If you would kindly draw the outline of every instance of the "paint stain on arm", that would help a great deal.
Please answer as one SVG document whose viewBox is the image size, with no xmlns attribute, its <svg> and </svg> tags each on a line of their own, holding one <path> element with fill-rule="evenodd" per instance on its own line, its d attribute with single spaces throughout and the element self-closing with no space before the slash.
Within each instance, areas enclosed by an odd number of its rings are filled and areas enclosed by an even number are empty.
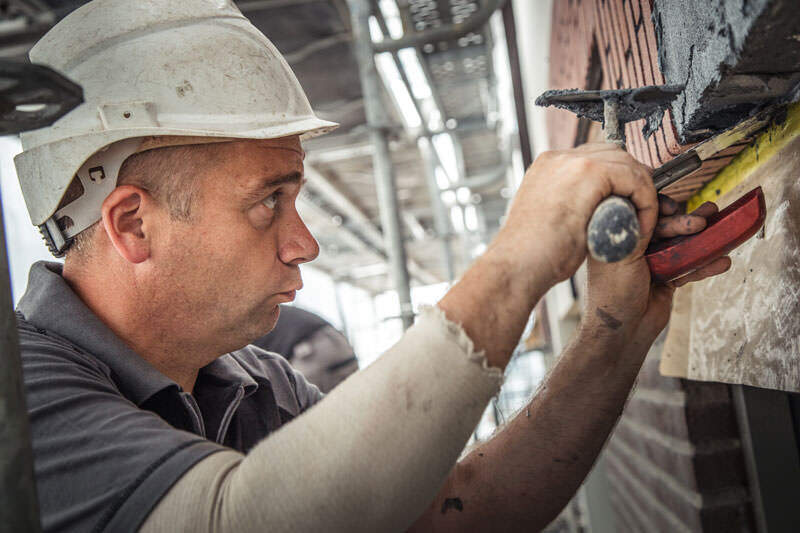
<svg viewBox="0 0 800 533">
<path fill-rule="evenodd" d="M 449 498 L 445 499 L 442 505 L 441 512 L 444 515 L 449 509 L 454 509 L 460 512 L 463 512 L 463 503 L 461 499 L 457 497 L 453 498 Z"/>
<path fill-rule="evenodd" d="M 595 313 L 598 318 L 608 327 L 611 329 L 616 330 L 622 326 L 622 322 L 612 315 L 599 307 L 597 307 Z"/>
</svg>

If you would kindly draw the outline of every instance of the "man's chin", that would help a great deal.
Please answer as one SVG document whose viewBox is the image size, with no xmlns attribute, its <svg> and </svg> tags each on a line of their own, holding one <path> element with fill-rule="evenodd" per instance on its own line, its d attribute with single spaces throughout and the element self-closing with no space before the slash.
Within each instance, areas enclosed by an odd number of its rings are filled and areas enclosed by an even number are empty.
<svg viewBox="0 0 800 533">
<path fill-rule="evenodd" d="M 281 300 L 272 295 L 258 304 L 252 306 L 249 311 L 242 316 L 239 322 L 241 333 L 246 333 L 250 342 L 267 334 L 273 330 L 278 322 L 281 310 L 281 303 L 286 303 L 286 297 Z"/>
<path fill-rule="evenodd" d="M 281 305 L 277 304 L 271 304 L 269 310 L 263 314 L 265 320 L 259 324 L 259 332 L 255 338 L 258 338 L 271 332 L 275 327 L 279 319 L 281 310 Z"/>
</svg>

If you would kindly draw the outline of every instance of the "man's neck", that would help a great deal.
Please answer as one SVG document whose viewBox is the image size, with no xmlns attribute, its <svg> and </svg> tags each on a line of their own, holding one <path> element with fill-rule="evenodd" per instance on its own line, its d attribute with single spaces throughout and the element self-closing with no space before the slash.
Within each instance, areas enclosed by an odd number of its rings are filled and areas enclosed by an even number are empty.
<svg viewBox="0 0 800 533">
<path fill-rule="evenodd" d="M 63 277 L 83 303 L 115 334 L 137 354 L 163 374 L 174 381 L 186 392 L 192 393 L 200 367 L 197 362 L 212 361 L 217 355 L 201 353 L 199 349 L 191 344 L 177 342 L 173 333 L 163 326 L 164 306 L 153 305 L 154 300 L 137 288 L 135 283 L 127 283 L 119 278 L 125 278 L 109 269 L 100 272 L 85 265 L 78 267 L 66 260 L 63 271 Z"/>
</svg>

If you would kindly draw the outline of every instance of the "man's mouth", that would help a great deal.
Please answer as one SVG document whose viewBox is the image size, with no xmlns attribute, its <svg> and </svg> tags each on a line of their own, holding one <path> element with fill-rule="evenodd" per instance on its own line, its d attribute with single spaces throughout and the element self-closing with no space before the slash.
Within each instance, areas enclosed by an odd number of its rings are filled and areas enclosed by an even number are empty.
<svg viewBox="0 0 800 533">
<path fill-rule="evenodd" d="M 275 294 L 280 300 L 286 299 L 286 301 L 292 301 L 296 298 L 296 293 L 302 286 L 300 288 L 296 288 L 291 290 Z"/>
</svg>

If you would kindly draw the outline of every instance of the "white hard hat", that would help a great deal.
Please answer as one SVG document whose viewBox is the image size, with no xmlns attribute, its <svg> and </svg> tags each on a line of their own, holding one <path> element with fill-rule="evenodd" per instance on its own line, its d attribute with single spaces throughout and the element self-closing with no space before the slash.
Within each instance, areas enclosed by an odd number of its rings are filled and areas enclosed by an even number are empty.
<svg viewBox="0 0 800 533">
<path fill-rule="evenodd" d="M 73 12 L 49 31 L 30 52 L 31 61 L 52 67 L 83 86 L 85 102 L 51 126 L 21 134 L 23 152 L 15 158 L 21 187 L 33 224 L 41 228 L 54 254 L 61 255 L 71 237 L 100 219 L 100 204 L 116 185 L 116 175 L 125 158 L 138 151 L 138 143 L 121 141 L 152 136 L 183 136 L 192 145 L 197 138 L 244 139 L 272 139 L 295 135 L 306 138 L 332 130 L 338 125 L 316 117 L 294 73 L 272 43 L 242 15 L 230 0 L 94 0 Z M 75 176 L 80 180 L 83 197 L 55 212 Z M 70 219 L 66 229 L 61 216 Z"/>
</svg>

